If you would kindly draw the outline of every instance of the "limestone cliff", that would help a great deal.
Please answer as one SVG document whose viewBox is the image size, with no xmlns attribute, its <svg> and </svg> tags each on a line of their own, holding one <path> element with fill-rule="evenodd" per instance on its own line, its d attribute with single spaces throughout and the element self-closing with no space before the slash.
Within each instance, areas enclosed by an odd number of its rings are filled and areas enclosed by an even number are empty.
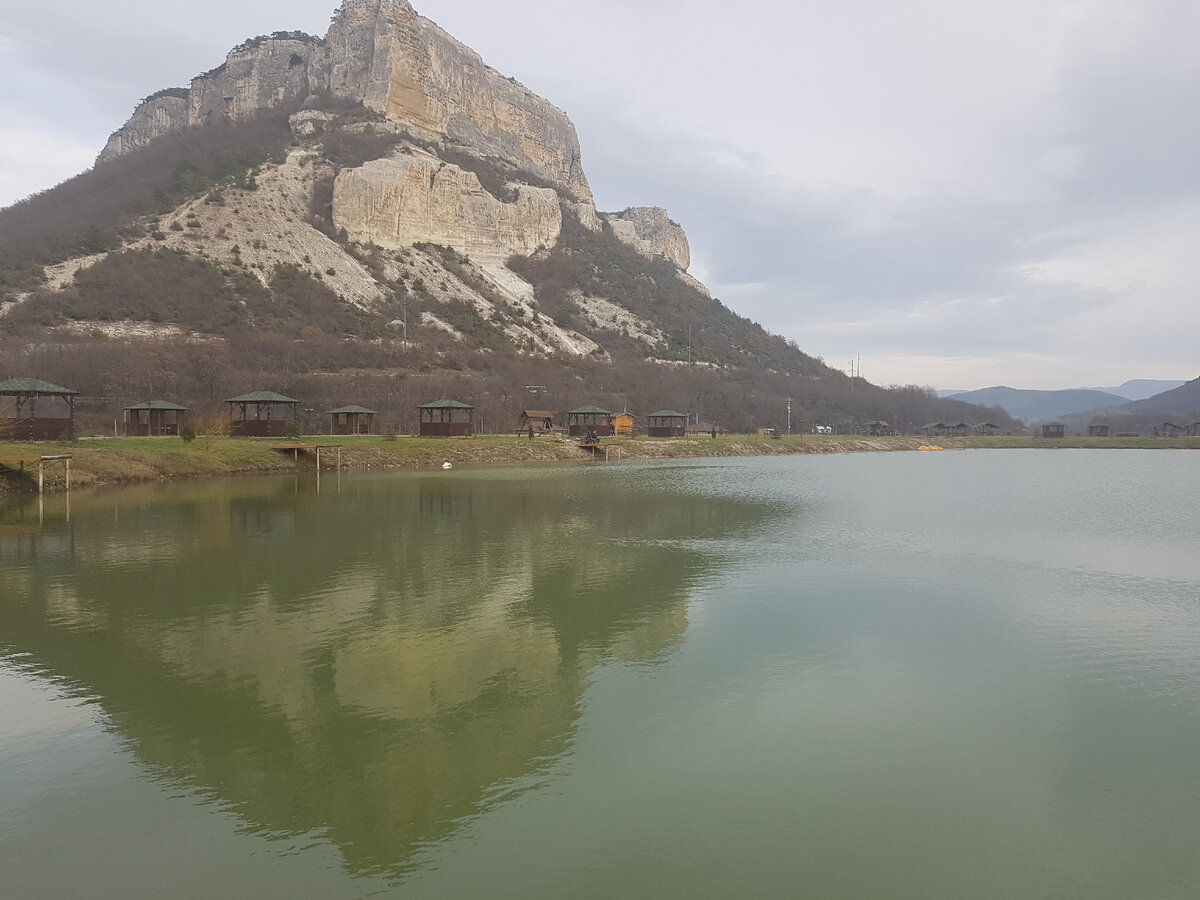
<svg viewBox="0 0 1200 900">
<path fill-rule="evenodd" d="M 557 242 L 562 222 L 558 195 L 552 189 L 515 185 L 516 200 L 506 203 L 485 191 L 476 175 L 416 149 L 407 147 L 392 157 L 368 162 L 362 166 L 341 171 L 334 184 L 333 213 L 335 227 L 344 229 L 352 240 L 395 250 L 421 241 L 444 245 L 474 257 L 506 257 L 514 253 L 527 254 Z"/>
<path fill-rule="evenodd" d="M 293 33 L 251 39 L 229 53 L 223 65 L 192 80 L 190 87 L 144 101 L 125 125 L 112 135 L 97 161 L 101 163 L 131 150 L 164 133 L 223 120 L 238 121 L 266 109 L 324 94 L 357 102 L 393 121 L 464 148 L 482 157 L 495 157 L 548 182 L 577 201 L 591 204 L 591 193 L 581 165 L 577 134 L 566 114 L 518 83 L 499 75 L 475 53 L 416 12 L 406 0 L 344 0 L 324 40 Z"/>
<path fill-rule="evenodd" d="M 671 220 L 666 210 L 658 207 L 635 207 L 616 213 L 605 213 L 600 217 L 608 223 L 616 236 L 648 258 L 662 256 L 684 271 L 690 266 L 690 250 L 687 238 L 681 226 Z"/>
</svg>

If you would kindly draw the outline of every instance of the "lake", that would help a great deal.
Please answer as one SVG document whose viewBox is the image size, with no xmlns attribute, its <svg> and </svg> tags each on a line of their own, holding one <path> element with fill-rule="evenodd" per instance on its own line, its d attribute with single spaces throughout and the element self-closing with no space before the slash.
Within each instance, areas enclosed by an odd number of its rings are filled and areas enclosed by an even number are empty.
<svg viewBox="0 0 1200 900">
<path fill-rule="evenodd" d="M 1188 451 L 988 450 L 653 462 L 490 470 L 224 479 L 58 496 L 0 506 L 0 895 L 15 897 L 460 897 L 1175 898 L 1200 895 L 1200 564 L 1194 508 L 1200 492 L 1200 455 Z"/>
</svg>

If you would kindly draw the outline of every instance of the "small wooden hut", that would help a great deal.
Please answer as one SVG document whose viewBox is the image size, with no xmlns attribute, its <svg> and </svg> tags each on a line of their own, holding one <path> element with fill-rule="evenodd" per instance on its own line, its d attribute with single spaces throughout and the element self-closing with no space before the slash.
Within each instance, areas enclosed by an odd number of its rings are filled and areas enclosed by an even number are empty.
<svg viewBox="0 0 1200 900">
<path fill-rule="evenodd" d="M 892 434 L 892 429 L 888 422 L 881 420 L 877 420 L 867 424 L 869 436 L 882 436 Z"/>
<path fill-rule="evenodd" d="M 375 418 L 378 414 L 376 411 L 355 405 L 349 405 L 330 411 L 331 427 L 330 434 L 335 435 L 370 435 L 375 433 Z"/>
<path fill-rule="evenodd" d="M 443 399 L 418 406 L 419 418 L 419 436 L 445 437 L 473 435 L 473 406 L 450 399 Z"/>
<path fill-rule="evenodd" d="M 171 402 L 163 400 L 149 400 L 124 408 L 124 433 L 128 436 L 177 436 L 186 414 L 191 409 Z"/>
<path fill-rule="evenodd" d="M 626 411 L 619 414 L 614 415 L 611 420 L 615 435 L 633 436 L 636 416 Z"/>
<path fill-rule="evenodd" d="M 975 425 L 974 430 L 977 435 L 988 436 L 995 435 L 999 430 L 999 426 L 990 422 L 986 422 Z"/>
<path fill-rule="evenodd" d="M 286 434 L 287 423 L 296 423 L 299 401 L 274 392 L 258 391 L 225 400 L 230 407 L 231 435 L 257 437 L 279 437 Z"/>
<path fill-rule="evenodd" d="M 552 412 L 547 410 L 539 410 L 527 409 L 522 411 L 517 431 L 518 435 L 527 434 L 531 437 L 537 434 L 547 434 L 552 433 L 554 429 Z"/>
<path fill-rule="evenodd" d="M 1060 423 L 1048 423 L 1043 425 L 1042 430 L 1042 438 L 1062 438 L 1064 435 L 1064 425 Z"/>
<path fill-rule="evenodd" d="M 1088 429 L 1089 437 L 1099 437 L 1108 438 L 1110 431 L 1110 426 L 1107 424 L 1089 424 Z"/>
<path fill-rule="evenodd" d="M 689 417 L 687 413 L 682 413 L 668 409 L 664 409 L 648 415 L 648 433 L 650 437 L 682 437 L 686 435 L 687 422 Z"/>
<path fill-rule="evenodd" d="M 569 436 L 585 436 L 593 432 L 600 437 L 613 435 L 612 415 L 610 411 L 594 406 L 584 406 L 567 412 L 568 432 Z"/>
<path fill-rule="evenodd" d="M 0 440 L 29 441 L 70 440 L 74 438 L 74 402 L 77 391 L 34 378 L 13 378 L 0 383 Z"/>
</svg>

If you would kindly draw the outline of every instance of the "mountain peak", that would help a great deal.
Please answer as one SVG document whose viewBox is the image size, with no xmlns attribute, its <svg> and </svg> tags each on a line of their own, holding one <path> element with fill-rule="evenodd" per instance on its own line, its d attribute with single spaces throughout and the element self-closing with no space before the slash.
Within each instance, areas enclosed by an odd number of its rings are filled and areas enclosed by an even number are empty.
<svg viewBox="0 0 1200 900">
<path fill-rule="evenodd" d="M 247 120 L 266 109 L 319 103 L 321 98 L 357 104 L 422 138 L 444 142 L 485 159 L 495 159 L 542 180 L 576 201 L 591 204 L 592 194 L 583 170 L 577 132 L 565 113 L 515 80 L 507 78 L 484 63 L 480 56 L 415 11 L 405 0 L 347 0 L 337 9 L 324 40 L 296 32 L 279 32 L 247 40 L 230 51 L 221 65 L 192 79 L 189 88 L 160 91 L 140 103 L 129 120 L 111 136 L 96 162 L 113 160 L 159 136 L 192 127 Z"/>
</svg>

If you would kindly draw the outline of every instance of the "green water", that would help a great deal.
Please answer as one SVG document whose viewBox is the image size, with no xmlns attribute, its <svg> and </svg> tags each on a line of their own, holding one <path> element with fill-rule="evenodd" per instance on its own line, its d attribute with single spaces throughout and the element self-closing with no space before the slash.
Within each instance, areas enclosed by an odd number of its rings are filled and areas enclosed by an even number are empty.
<svg viewBox="0 0 1200 900">
<path fill-rule="evenodd" d="M 1185 451 L 1055 451 L 878 454 L 354 476 L 153 485 L 0 508 L 0 895 L 18 897 L 443 897 L 1196 898 L 1200 888 L 1200 555 L 1192 507 L 1200 485 L 1200 456 Z"/>
</svg>

